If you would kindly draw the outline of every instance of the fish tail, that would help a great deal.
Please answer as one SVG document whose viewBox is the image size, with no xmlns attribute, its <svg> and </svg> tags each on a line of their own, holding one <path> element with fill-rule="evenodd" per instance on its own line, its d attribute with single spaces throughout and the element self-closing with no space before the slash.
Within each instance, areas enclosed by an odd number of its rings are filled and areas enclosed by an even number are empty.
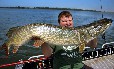
<svg viewBox="0 0 114 69">
<path fill-rule="evenodd" d="M 7 46 L 5 42 L 0 48 L 0 50 L 3 50 L 4 49 L 7 57 L 9 54 L 8 46 Z"/>
</svg>

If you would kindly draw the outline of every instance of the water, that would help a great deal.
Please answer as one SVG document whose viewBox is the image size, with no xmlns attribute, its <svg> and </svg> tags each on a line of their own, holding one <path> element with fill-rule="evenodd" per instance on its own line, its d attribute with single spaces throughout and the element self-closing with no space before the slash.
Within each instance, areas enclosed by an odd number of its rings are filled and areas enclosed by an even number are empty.
<svg viewBox="0 0 114 69">
<path fill-rule="evenodd" d="M 4 8 L 0 8 L 0 45 L 1 45 L 5 42 L 7 38 L 5 34 L 6 34 L 9 29 L 9 28 L 18 26 L 22 26 L 27 24 L 36 23 L 48 23 L 56 25 L 58 25 L 58 14 L 62 11 L 64 10 L 56 10 L 40 9 L 12 9 Z M 19 62 L 17 61 L 21 59 L 24 60 L 26 60 L 31 56 L 42 54 L 41 48 L 39 47 L 40 48 L 35 48 L 32 46 L 33 42 L 30 42 L 26 44 L 19 48 L 18 52 L 16 54 L 12 54 L 10 50 L 10 54 L 8 58 L 7 59 L 5 58 L 0 58 L 0 65 L 3 64 L 15 62 Z M 77 26 L 88 24 L 96 20 L 102 19 L 101 18 L 102 12 L 98 12 L 82 11 L 78 11 L 68 10 L 72 13 L 74 21 L 74 25 Z M 114 24 L 112 24 L 112 25 L 106 32 L 106 38 L 107 40 L 105 41 L 109 42 L 114 41 Z M 114 20 L 114 13 L 103 12 L 104 18 L 109 18 L 113 20 Z M 104 42 L 102 38 L 101 37 L 100 35 L 98 38 L 98 47 L 102 47 L 101 46 Z M 0 51 L 0 57 L 4 57 L 5 56 L 3 51 Z M 11 67 L 5 67 L 7 69 Z"/>
</svg>

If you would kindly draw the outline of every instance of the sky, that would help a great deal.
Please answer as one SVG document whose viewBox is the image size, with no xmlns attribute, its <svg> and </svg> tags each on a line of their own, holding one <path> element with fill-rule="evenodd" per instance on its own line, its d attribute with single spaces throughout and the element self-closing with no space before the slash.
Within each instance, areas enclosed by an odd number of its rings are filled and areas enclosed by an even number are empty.
<svg viewBox="0 0 114 69">
<path fill-rule="evenodd" d="M 15 7 L 19 6 L 28 7 L 51 7 L 66 8 L 74 8 L 77 9 L 75 8 L 80 9 L 85 9 L 83 10 L 87 9 L 90 10 L 105 11 L 114 12 L 114 0 L 0 0 L 0 7 Z M 103 8 L 101 10 L 101 4 Z"/>
</svg>

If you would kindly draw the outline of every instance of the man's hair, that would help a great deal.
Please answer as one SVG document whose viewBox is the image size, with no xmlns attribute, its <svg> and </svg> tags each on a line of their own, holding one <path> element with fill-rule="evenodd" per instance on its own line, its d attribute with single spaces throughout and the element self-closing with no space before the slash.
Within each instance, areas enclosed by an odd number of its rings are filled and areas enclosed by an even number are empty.
<svg viewBox="0 0 114 69">
<path fill-rule="evenodd" d="M 58 23 L 60 23 L 60 18 L 64 16 L 67 17 L 71 16 L 72 18 L 72 14 L 68 11 L 62 11 L 58 16 Z"/>
</svg>

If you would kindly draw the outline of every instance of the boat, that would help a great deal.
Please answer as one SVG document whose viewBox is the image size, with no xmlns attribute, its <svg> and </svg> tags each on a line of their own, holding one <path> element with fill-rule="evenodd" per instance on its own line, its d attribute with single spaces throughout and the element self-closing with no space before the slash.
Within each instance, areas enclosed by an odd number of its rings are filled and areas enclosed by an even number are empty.
<svg viewBox="0 0 114 69">
<path fill-rule="evenodd" d="M 114 42 L 110 42 L 108 43 L 104 43 L 102 46 L 102 48 L 97 48 L 93 50 L 89 51 L 91 50 L 88 51 L 88 49 L 91 49 L 88 47 L 86 47 L 83 54 L 82 53 L 83 61 L 82 61 L 87 67 L 91 67 L 93 69 L 114 69 Z M 31 56 L 28 60 L 19 60 L 19 62 L 15 62 L 13 63 L 0 65 L 0 68 L 11 66 L 15 65 L 15 69 L 53 69 L 53 54 L 52 56 L 48 58 L 44 57 L 44 55 L 39 55 L 35 56 Z M 85 69 L 89 69 L 87 68 L 85 67 Z"/>
<path fill-rule="evenodd" d="M 86 47 L 84 53 L 82 54 L 83 60 L 82 62 L 86 65 L 94 69 L 114 69 L 114 60 L 113 62 L 114 58 L 114 42 L 109 42 L 111 43 L 106 43 L 102 45 L 102 48 L 98 48 L 91 51 L 87 51 L 87 48 L 90 48 L 88 47 Z M 38 61 L 35 62 L 35 61 L 22 64 L 20 64 L 16 65 L 15 69 L 53 69 L 53 57 L 52 56 L 48 58 L 45 58 L 44 55 L 40 55 L 36 56 L 33 56 L 28 59 L 29 60 L 36 59 L 37 57 Z M 85 69 L 87 69 L 86 67 Z"/>
</svg>

